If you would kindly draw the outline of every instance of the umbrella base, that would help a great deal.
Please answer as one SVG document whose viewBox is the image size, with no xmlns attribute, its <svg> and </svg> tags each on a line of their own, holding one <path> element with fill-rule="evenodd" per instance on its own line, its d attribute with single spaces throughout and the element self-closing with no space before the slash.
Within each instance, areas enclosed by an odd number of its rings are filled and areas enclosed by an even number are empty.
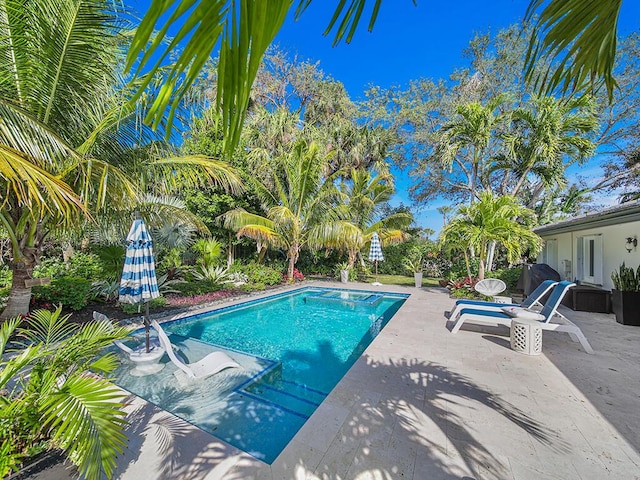
<svg viewBox="0 0 640 480">
<path fill-rule="evenodd" d="M 136 351 L 129 355 L 129 360 L 136 365 L 129 373 L 133 376 L 144 376 L 157 373 L 163 369 L 165 365 L 159 362 L 164 355 L 165 351 L 162 347 L 154 346 L 149 353 L 142 351 Z"/>
<path fill-rule="evenodd" d="M 382 286 L 382 284 L 381 283 L 376 281 L 377 282 L 373 282 L 372 285 L 375 286 Z"/>
</svg>

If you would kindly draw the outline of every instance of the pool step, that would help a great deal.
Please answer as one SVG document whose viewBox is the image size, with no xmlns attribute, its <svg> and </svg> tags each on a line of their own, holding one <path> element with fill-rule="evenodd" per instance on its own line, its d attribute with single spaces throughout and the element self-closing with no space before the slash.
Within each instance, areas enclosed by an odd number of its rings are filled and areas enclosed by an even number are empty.
<svg viewBox="0 0 640 480">
<path fill-rule="evenodd" d="M 376 293 L 366 293 L 342 291 L 325 291 L 323 292 L 310 294 L 304 298 L 305 303 L 310 300 L 327 304 L 333 304 L 343 306 L 349 305 L 370 307 L 375 306 L 383 299 L 383 295 Z"/>
<path fill-rule="evenodd" d="M 256 400 L 301 417 L 307 419 L 327 395 L 322 392 L 308 388 L 303 385 L 282 380 L 273 384 L 269 384 L 262 382 L 255 382 L 241 390 L 241 393 L 246 395 Z"/>
</svg>

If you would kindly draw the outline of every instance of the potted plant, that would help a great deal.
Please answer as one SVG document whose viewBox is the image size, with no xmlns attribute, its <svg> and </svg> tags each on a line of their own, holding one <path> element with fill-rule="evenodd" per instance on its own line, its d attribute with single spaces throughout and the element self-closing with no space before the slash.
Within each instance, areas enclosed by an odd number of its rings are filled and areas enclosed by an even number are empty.
<svg viewBox="0 0 640 480">
<path fill-rule="evenodd" d="M 339 263 L 338 268 L 340 272 L 340 277 L 341 283 L 348 283 L 350 275 L 351 267 L 348 263 L 349 262 L 344 262 L 340 264 Z"/>
<path fill-rule="evenodd" d="M 423 267 L 423 259 L 422 255 L 415 254 L 417 255 L 412 255 L 406 258 L 404 262 L 404 265 L 406 269 L 414 274 L 415 287 L 419 289 L 422 285 Z"/>
<path fill-rule="evenodd" d="M 628 325 L 640 326 L 640 266 L 637 271 L 630 267 L 626 267 L 624 261 L 618 271 L 614 271 L 611 276 L 614 286 L 612 293 L 612 309 L 616 316 L 616 321 L 621 324 Z"/>
</svg>

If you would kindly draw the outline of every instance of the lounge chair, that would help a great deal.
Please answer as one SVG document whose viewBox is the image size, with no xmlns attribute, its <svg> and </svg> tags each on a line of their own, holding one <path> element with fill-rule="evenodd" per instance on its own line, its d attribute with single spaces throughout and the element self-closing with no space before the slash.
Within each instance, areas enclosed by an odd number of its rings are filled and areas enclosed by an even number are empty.
<svg viewBox="0 0 640 480">
<path fill-rule="evenodd" d="M 569 289 L 576 284 L 566 281 L 562 281 L 555 286 L 549 298 L 540 312 L 540 327 L 544 330 L 556 331 L 568 333 L 572 340 L 580 343 L 586 352 L 592 354 L 593 350 L 580 328 L 557 311 L 561 301 Z M 485 310 L 474 308 L 463 308 L 460 312 L 459 318 L 451 330 L 455 335 L 463 323 L 470 321 L 482 324 L 511 326 L 512 316 L 500 311 Z"/>
<path fill-rule="evenodd" d="M 203 379 L 215 374 L 226 368 L 240 367 L 241 366 L 223 352 L 219 351 L 213 352 L 209 354 L 201 360 L 197 362 L 186 364 L 181 361 L 175 354 L 171 343 L 167 335 L 157 321 L 153 320 L 151 325 L 157 332 L 160 343 L 173 363 L 191 379 Z"/>
<path fill-rule="evenodd" d="M 540 300 L 548 293 L 548 291 L 558 283 L 552 280 L 545 280 L 520 304 L 514 304 L 502 303 L 474 300 L 464 300 L 464 299 L 456 301 L 455 306 L 449 317 L 450 320 L 455 320 L 458 316 L 463 308 L 470 308 L 482 310 L 486 310 L 501 311 L 502 307 L 515 306 L 529 309 L 536 306 L 544 307 Z"/>
</svg>

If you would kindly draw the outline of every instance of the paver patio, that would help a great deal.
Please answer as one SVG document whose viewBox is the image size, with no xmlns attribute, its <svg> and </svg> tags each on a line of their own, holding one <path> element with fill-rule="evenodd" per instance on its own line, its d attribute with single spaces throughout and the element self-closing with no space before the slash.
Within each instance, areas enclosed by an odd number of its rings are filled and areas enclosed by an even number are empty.
<svg viewBox="0 0 640 480">
<path fill-rule="evenodd" d="M 366 284 L 352 284 L 348 287 L 400 292 L 413 294 L 271 466 L 136 398 L 130 398 L 129 448 L 119 462 L 118 477 L 124 480 L 159 479 L 408 479 L 423 480 L 456 479 L 640 479 L 640 328 L 618 325 L 612 315 L 564 311 L 585 333 L 596 353 L 589 356 L 565 334 L 544 331 L 542 356 L 526 356 L 510 350 L 507 329 L 466 326 L 455 336 L 449 332 L 444 314 L 454 304 L 445 291 L 437 288 L 372 287 Z"/>
</svg>

